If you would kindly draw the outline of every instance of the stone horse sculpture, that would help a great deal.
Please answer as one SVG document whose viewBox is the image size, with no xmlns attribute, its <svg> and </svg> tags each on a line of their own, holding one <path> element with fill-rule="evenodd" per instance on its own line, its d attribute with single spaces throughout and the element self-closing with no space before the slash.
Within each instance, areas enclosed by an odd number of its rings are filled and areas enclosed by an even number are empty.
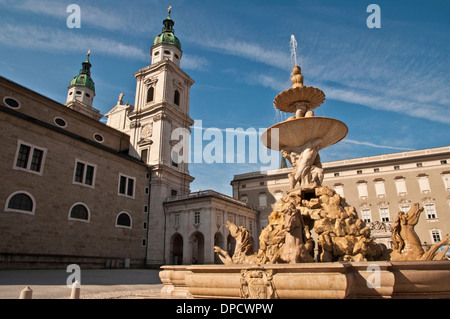
<svg viewBox="0 0 450 319">
<path fill-rule="evenodd" d="M 236 239 L 236 245 L 233 256 L 217 246 L 213 247 L 215 251 L 224 264 L 254 264 L 314 262 L 312 254 L 314 243 L 308 228 L 304 223 L 300 210 L 297 209 L 293 203 L 290 203 L 285 211 L 273 216 L 277 221 L 264 229 L 260 237 L 260 249 L 258 253 L 254 253 L 253 246 L 250 242 L 250 238 L 248 230 L 242 226 L 237 226 L 229 220 L 226 226 L 230 231 L 231 236 Z"/>
<path fill-rule="evenodd" d="M 250 242 L 250 235 L 248 231 L 245 227 L 241 226 L 236 226 L 232 221 L 228 221 L 226 226 L 230 231 L 231 236 L 236 240 L 236 244 L 233 256 L 231 257 L 228 252 L 225 251 L 218 246 L 214 246 L 214 250 L 225 265 L 236 264 L 255 264 L 260 263 L 260 260 L 253 250 L 253 246 Z"/>
<path fill-rule="evenodd" d="M 392 236 L 394 248 L 391 254 L 391 260 L 395 261 L 414 260 L 442 260 L 444 257 L 450 245 L 450 236 L 445 236 L 443 240 L 433 245 L 426 253 L 421 246 L 420 240 L 414 229 L 415 226 L 418 222 L 420 215 L 424 208 L 419 208 L 419 204 L 415 203 L 407 213 L 399 212 L 398 216 L 395 222 L 394 221 Z M 437 250 L 444 245 L 448 245 L 445 249 L 436 255 Z"/>
<path fill-rule="evenodd" d="M 299 210 L 291 203 L 284 215 L 284 228 L 286 232 L 285 234 L 284 244 L 281 249 L 280 262 L 290 263 L 311 262 L 315 262 L 310 252 L 312 249 L 313 242 L 308 227 L 304 225 L 304 222 Z"/>
</svg>

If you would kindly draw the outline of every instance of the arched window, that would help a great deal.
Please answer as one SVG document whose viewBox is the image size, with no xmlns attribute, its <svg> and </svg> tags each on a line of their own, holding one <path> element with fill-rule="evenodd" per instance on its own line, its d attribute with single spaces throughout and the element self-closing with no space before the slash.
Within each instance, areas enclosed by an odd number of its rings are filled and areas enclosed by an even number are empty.
<svg viewBox="0 0 450 319">
<path fill-rule="evenodd" d="M 75 203 L 70 210 L 69 216 L 69 220 L 76 220 L 89 222 L 90 218 L 90 214 L 89 210 L 87 206 L 81 203 Z"/>
<path fill-rule="evenodd" d="M 125 212 L 120 212 L 122 213 L 119 213 L 116 219 L 116 227 L 131 228 L 132 224 L 131 218 L 129 214 Z"/>
<path fill-rule="evenodd" d="M 174 103 L 178 106 L 180 106 L 180 94 L 178 90 L 175 90 L 174 97 Z"/>
<path fill-rule="evenodd" d="M 34 214 L 35 208 L 34 200 L 31 195 L 25 192 L 16 192 L 12 194 L 11 194 L 6 202 L 6 204 L 5 211 L 25 213 L 30 214 Z"/>
<path fill-rule="evenodd" d="M 154 87 L 150 87 L 147 92 L 147 98 L 146 102 L 148 103 L 154 100 Z"/>
</svg>

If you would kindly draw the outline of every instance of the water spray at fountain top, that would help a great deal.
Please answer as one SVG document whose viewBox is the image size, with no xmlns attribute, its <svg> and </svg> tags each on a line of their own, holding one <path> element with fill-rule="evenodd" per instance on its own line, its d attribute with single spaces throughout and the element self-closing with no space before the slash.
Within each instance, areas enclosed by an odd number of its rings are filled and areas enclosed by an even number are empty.
<svg viewBox="0 0 450 319">
<path fill-rule="evenodd" d="M 291 35 L 290 46 L 291 52 L 291 56 L 294 60 L 294 66 L 295 66 L 299 65 L 297 63 L 297 45 L 298 45 L 294 35 Z"/>
</svg>

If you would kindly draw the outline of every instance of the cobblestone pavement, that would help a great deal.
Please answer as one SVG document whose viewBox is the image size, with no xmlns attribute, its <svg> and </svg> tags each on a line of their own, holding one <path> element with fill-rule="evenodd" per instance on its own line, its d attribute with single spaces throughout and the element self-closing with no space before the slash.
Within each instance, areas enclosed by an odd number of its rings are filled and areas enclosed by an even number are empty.
<svg viewBox="0 0 450 319">
<path fill-rule="evenodd" d="M 150 269 L 89 269 L 85 270 L 81 269 L 80 279 L 81 285 L 81 299 L 137 299 L 148 298 L 155 299 L 164 298 L 160 295 L 160 291 L 163 286 L 158 275 L 160 270 Z M 71 288 L 67 287 L 66 282 L 70 274 L 64 269 L 56 270 L 0 270 L 0 299 L 18 299 L 20 295 L 21 290 L 28 286 L 33 290 L 33 299 L 65 299 L 70 298 Z"/>
</svg>

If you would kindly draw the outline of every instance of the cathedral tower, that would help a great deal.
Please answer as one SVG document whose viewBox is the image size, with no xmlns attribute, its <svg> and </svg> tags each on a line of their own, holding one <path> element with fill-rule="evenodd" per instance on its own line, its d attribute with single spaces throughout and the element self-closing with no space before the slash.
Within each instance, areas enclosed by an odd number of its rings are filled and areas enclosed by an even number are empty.
<svg viewBox="0 0 450 319">
<path fill-rule="evenodd" d="M 149 220 L 148 225 L 147 264 L 160 265 L 164 263 L 164 240 L 165 218 L 163 203 L 170 197 L 181 195 L 186 195 L 190 193 L 190 184 L 194 179 L 189 173 L 187 162 L 179 162 L 180 152 L 174 150 L 174 146 L 180 143 L 182 138 L 172 136 L 172 132 L 178 128 L 190 132 L 190 128 L 194 123 L 189 114 L 190 87 L 195 83 L 180 67 L 180 61 L 182 56 L 181 43 L 174 34 L 174 22 L 171 18 L 169 8 L 169 15 L 163 22 L 162 32 L 155 37 L 151 50 L 152 61 L 150 65 L 143 68 L 134 74 L 137 82 L 135 100 L 135 105 L 123 105 L 122 94 L 116 106 L 105 115 L 108 119 L 107 124 L 130 135 L 131 149 L 130 154 L 140 159 L 147 164 L 151 171 Z M 189 152 L 189 143 L 187 139 L 185 146 L 181 152 Z M 183 158 L 189 158 L 188 154 L 184 153 Z"/>
<path fill-rule="evenodd" d="M 100 112 L 92 107 L 95 94 L 95 84 L 91 77 L 91 72 L 90 70 L 92 66 L 89 60 L 90 54 L 89 50 L 86 60 L 82 64 L 82 68 L 77 76 L 74 77 L 70 83 L 68 89 L 68 93 L 66 102 L 66 106 L 79 112 L 89 117 L 99 120 L 103 117 Z"/>
</svg>

